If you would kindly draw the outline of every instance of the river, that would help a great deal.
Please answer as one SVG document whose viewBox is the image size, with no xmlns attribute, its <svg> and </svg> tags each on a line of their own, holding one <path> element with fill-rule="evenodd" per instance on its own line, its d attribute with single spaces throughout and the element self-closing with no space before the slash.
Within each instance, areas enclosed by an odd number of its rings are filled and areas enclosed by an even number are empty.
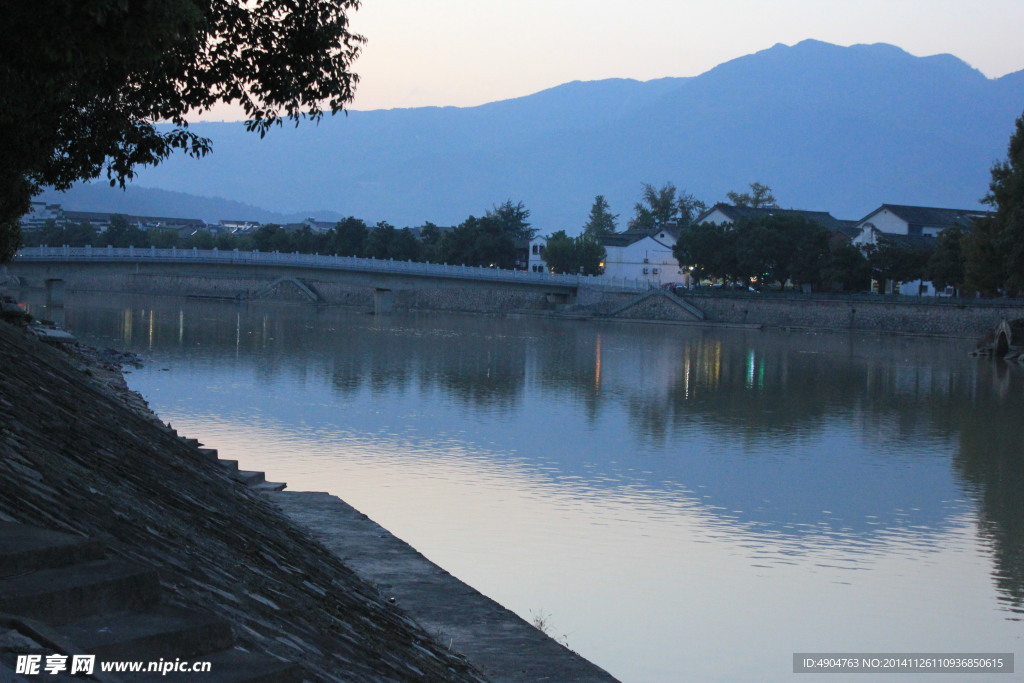
<svg viewBox="0 0 1024 683">
<path fill-rule="evenodd" d="M 294 490 L 321 490 L 340 496 L 454 574 L 530 621 L 542 621 L 551 635 L 625 681 L 790 680 L 794 653 L 1011 653 L 1020 647 L 1024 627 L 1024 369 L 966 355 L 973 343 L 963 340 L 417 313 L 375 317 L 361 312 L 305 305 L 76 294 L 67 298 L 66 327 L 90 343 L 134 351 L 146 361 L 127 378 L 166 422 Z"/>
</svg>

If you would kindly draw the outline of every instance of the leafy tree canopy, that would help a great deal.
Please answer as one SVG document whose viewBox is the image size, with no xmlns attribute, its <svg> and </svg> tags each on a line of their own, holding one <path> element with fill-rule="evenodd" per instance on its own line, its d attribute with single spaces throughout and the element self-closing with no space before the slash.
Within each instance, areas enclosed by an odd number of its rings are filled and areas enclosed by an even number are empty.
<svg viewBox="0 0 1024 683">
<path fill-rule="evenodd" d="M 965 258 L 964 269 L 964 285 L 966 289 L 988 296 L 996 296 L 1006 283 L 1005 270 L 1005 253 L 1002 246 L 1000 226 L 995 219 L 986 217 L 975 221 L 971 233 L 964 238 L 963 245 Z"/>
<path fill-rule="evenodd" d="M 605 250 L 597 237 L 584 233 L 574 238 L 569 236 L 563 231 L 558 231 L 548 237 L 543 259 L 554 273 L 569 274 L 598 275 L 601 271 L 601 266 L 605 257 Z"/>
<path fill-rule="evenodd" d="M 499 218 L 489 215 L 482 218 L 470 217 L 457 227 L 445 233 L 442 237 L 439 251 L 442 261 L 454 265 L 480 266 L 510 269 L 515 266 L 515 243 L 506 226 Z"/>
<path fill-rule="evenodd" d="M 836 236 L 830 240 L 830 250 L 828 262 L 823 271 L 822 279 L 832 291 L 851 291 L 855 292 L 867 290 L 870 284 L 870 269 L 866 258 L 861 250 L 840 236 Z"/>
<path fill-rule="evenodd" d="M 963 284 L 965 275 L 965 258 L 963 246 L 964 231 L 959 226 L 952 226 L 941 231 L 936 238 L 935 246 L 925 269 L 925 276 L 933 283 L 936 288 L 941 289 L 951 285 L 958 287 Z"/>
<path fill-rule="evenodd" d="M 382 259 L 402 260 L 403 261 L 420 259 L 420 243 L 409 228 L 398 229 L 384 221 L 380 221 L 369 233 L 364 248 L 364 256 Z"/>
<path fill-rule="evenodd" d="M 328 233 L 328 241 L 329 247 L 326 251 L 342 256 L 362 256 L 369 231 L 363 220 L 351 216 L 337 223 Z"/>
<path fill-rule="evenodd" d="M 137 224 L 132 224 L 126 216 L 119 214 L 115 214 L 111 218 L 107 229 L 99 237 L 100 244 L 121 247 L 137 246 L 142 247 L 149 245 L 146 233 Z"/>
<path fill-rule="evenodd" d="M 342 110 L 352 98 L 358 77 L 349 70 L 365 39 L 349 30 L 347 12 L 357 9 L 359 0 L 263 0 L 248 3 L 223 0 L 12 0 L 3 4 L 4 38 L 0 43 L 0 177 L 0 261 L 10 259 L 18 243 L 18 218 L 27 211 L 31 197 L 45 184 L 64 190 L 77 180 L 94 178 L 105 172 L 111 183 L 124 185 L 139 164 L 156 164 L 178 149 L 197 157 L 209 152 L 210 142 L 188 131 L 185 116 L 192 111 L 204 112 L 219 103 L 240 103 L 249 119 L 247 127 L 263 136 L 272 125 Z M 156 122 L 171 122 L 171 129 L 157 130 Z"/>
<path fill-rule="evenodd" d="M 1014 131 L 1009 142 L 1007 160 L 994 165 L 991 171 L 990 193 L 982 200 L 995 207 L 994 229 L 998 234 L 998 242 L 1003 251 L 1004 289 L 1014 293 L 1024 292 L 1024 115 L 1017 118 Z"/>
<path fill-rule="evenodd" d="M 717 225 L 709 224 L 693 225 L 683 230 L 672 252 L 682 266 L 696 266 L 696 277 L 709 277 L 735 280 L 757 280 L 765 282 L 819 284 L 829 256 L 829 233 L 825 228 L 801 216 L 787 215 L 768 215 L 731 224 Z"/>
<path fill-rule="evenodd" d="M 642 201 L 634 206 L 635 214 L 629 223 L 629 228 L 637 230 L 651 230 L 662 229 L 671 222 L 682 228 L 689 226 L 706 207 L 704 203 L 686 192 L 677 190 L 673 183 L 669 182 L 658 189 L 646 182 L 643 187 Z"/>
<path fill-rule="evenodd" d="M 750 185 L 750 192 L 741 193 L 733 192 L 728 192 L 727 197 L 734 206 L 757 208 L 778 208 L 776 200 L 772 192 L 771 188 L 758 182 L 755 182 Z"/>
<path fill-rule="evenodd" d="M 932 254 L 932 248 L 913 246 L 881 235 L 876 245 L 871 245 L 866 249 L 867 259 L 872 271 L 873 277 L 881 283 L 886 281 L 899 282 L 908 282 L 924 278 L 928 262 Z"/>
<path fill-rule="evenodd" d="M 530 212 L 521 201 L 515 204 L 510 199 L 500 205 L 494 206 L 492 210 L 487 211 L 485 218 L 494 220 L 501 230 L 514 240 L 521 239 L 529 240 L 535 236 L 536 230 L 530 227 L 528 220 Z"/>
<path fill-rule="evenodd" d="M 597 195 L 592 206 L 588 220 L 583 227 L 583 233 L 592 236 L 598 236 L 616 233 L 618 214 L 612 214 L 608 203 L 603 195 Z"/>
</svg>

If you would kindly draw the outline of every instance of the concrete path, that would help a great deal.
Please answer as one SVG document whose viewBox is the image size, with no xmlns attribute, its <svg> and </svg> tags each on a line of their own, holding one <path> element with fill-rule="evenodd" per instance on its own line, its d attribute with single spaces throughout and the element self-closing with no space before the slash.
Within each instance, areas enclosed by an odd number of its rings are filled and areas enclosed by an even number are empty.
<svg viewBox="0 0 1024 683">
<path fill-rule="evenodd" d="M 288 516 L 308 530 L 362 579 L 375 585 L 409 616 L 421 624 L 425 630 L 462 655 L 492 682 L 550 681 L 603 682 L 616 680 L 608 673 L 555 641 L 513 613 L 432 563 L 413 548 L 340 499 L 327 493 L 281 491 L 264 494 Z"/>
</svg>

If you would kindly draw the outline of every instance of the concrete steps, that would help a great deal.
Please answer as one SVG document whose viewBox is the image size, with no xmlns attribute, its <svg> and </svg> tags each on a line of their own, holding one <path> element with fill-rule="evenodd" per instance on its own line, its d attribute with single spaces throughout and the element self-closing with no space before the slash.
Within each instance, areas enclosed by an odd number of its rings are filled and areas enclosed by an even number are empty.
<svg viewBox="0 0 1024 683">
<path fill-rule="evenodd" d="M 0 612 L 32 618 L 52 625 L 60 625 L 77 618 L 115 611 L 123 611 L 155 604 L 159 596 L 159 580 L 156 572 L 121 562 L 98 560 L 49 569 L 40 569 L 16 576 L 0 579 Z"/>
<path fill-rule="evenodd" d="M 104 558 L 104 552 L 101 544 L 92 539 L 27 527 L 16 523 L 0 522 L 0 577 L 7 577 L 43 568 L 52 568 L 89 560 L 100 560 Z"/>
<path fill-rule="evenodd" d="M 56 629 L 60 634 L 88 652 L 106 660 L 172 660 L 176 657 L 192 658 L 200 654 L 230 648 L 234 645 L 230 626 L 220 618 L 208 614 L 165 605 L 155 605 L 149 609 L 111 613 L 90 617 L 66 624 Z"/>
<path fill-rule="evenodd" d="M 223 459 L 219 458 L 217 449 L 203 447 L 199 440 L 178 436 L 182 441 L 197 448 L 200 453 L 229 470 L 234 479 L 255 490 L 263 492 L 271 492 L 285 490 L 287 483 L 269 482 L 265 479 L 265 472 L 243 470 L 239 470 L 239 464 L 238 460 Z"/>
<path fill-rule="evenodd" d="M 47 631 L 52 653 L 97 655 L 97 668 L 101 662 L 210 662 L 210 672 L 161 672 L 113 673 L 118 680 L 202 681 L 258 683 L 264 681 L 298 682 L 304 678 L 300 666 L 236 648 L 230 625 L 218 616 L 159 603 L 160 587 L 157 571 L 103 556 L 103 546 L 90 539 L 6 522 L 0 525 L 0 614 L 23 625 L 23 633 L 36 634 L 41 624 Z M 0 646 L 0 657 L 8 667 L 19 652 Z"/>
</svg>

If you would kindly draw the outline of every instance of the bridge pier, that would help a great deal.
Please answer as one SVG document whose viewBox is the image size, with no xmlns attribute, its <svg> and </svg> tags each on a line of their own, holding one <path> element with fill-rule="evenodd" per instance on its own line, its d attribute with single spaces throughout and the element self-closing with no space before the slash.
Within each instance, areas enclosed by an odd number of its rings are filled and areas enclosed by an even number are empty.
<svg viewBox="0 0 1024 683">
<path fill-rule="evenodd" d="M 374 315 L 380 315 L 394 312 L 394 292 L 389 289 L 376 288 L 374 291 Z"/>
<path fill-rule="evenodd" d="M 63 279 L 52 278 L 45 280 L 45 305 L 48 310 L 55 308 L 63 308 L 65 304 L 65 283 Z"/>
</svg>

